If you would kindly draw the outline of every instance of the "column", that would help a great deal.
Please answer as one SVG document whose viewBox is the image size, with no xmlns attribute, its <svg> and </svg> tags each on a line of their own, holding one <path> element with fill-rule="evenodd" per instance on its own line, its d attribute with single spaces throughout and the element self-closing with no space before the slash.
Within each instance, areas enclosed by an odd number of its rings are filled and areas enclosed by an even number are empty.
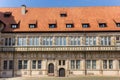
<svg viewBox="0 0 120 80">
<path fill-rule="evenodd" d="M 103 72 L 102 67 L 103 67 L 102 63 L 102 59 L 97 60 L 99 61 L 98 65 L 99 67 L 100 75 L 103 75 Z"/>
</svg>

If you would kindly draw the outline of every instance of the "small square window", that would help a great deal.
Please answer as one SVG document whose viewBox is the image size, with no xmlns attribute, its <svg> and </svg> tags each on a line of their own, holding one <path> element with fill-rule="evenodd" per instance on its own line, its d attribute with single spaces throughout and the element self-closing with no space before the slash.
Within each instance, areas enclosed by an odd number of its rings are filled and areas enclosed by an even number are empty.
<svg viewBox="0 0 120 80">
<path fill-rule="evenodd" d="M 103 28 L 108 26 L 105 24 L 107 23 L 99 23 L 99 27 Z"/>
<path fill-rule="evenodd" d="M 58 26 L 55 24 L 49 24 L 49 28 L 56 28 Z"/>
<path fill-rule="evenodd" d="M 73 28 L 75 26 L 72 24 L 66 24 L 66 28 Z"/>
<path fill-rule="evenodd" d="M 15 29 L 16 28 L 18 27 L 18 24 L 11 24 L 11 28 Z"/>
<path fill-rule="evenodd" d="M 116 23 L 116 26 L 119 27 L 120 27 L 120 23 Z"/>
<path fill-rule="evenodd" d="M 61 13 L 60 16 L 63 17 L 67 17 L 67 14 L 65 13 Z"/>
<path fill-rule="evenodd" d="M 36 24 L 29 24 L 29 28 L 35 28 L 36 26 Z"/>
<path fill-rule="evenodd" d="M 88 24 L 82 24 L 83 29 L 84 28 L 87 28 L 91 26 L 87 23 Z"/>
</svg>

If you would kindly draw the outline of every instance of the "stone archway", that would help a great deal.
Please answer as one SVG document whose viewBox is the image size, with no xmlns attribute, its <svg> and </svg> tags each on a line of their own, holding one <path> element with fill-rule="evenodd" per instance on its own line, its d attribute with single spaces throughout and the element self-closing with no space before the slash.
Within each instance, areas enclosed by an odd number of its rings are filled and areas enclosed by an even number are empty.
<svg viewBox="0 0 120 80">
<path fill-rule="evenodd" d="M 48 73 L 54 73 L 54 64 L 52 63 L 51 62 L 48 66 Z"/>
<path fill-rule="evenodd" d="M 65 69 L 64 68 L 60 68 L 59 71 L 59 77 L 65 77 Z"/>
</svg>

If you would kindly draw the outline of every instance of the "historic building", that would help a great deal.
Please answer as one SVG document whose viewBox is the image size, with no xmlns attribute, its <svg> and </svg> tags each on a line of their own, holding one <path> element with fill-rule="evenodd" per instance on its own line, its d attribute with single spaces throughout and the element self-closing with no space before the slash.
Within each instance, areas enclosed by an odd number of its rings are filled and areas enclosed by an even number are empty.
<svg viewBox="0 0 120 80">
<path fill-rule="evenodd" d="M 66 76 L 95 75 L 120 75 L 120 8 L 119 6 L 107 7 L 84 7 L 62 8 L 28 8 L 27 9 L 25 5 L 22 5 L 21 8 L 0 8 L 0 77 L 34 76 L 58 76 L 62 77 Z"/>
</svg>

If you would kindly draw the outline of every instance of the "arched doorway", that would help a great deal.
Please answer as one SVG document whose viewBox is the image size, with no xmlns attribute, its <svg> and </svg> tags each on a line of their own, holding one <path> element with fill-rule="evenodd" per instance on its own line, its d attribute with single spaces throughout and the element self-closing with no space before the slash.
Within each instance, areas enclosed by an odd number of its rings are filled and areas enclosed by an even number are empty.
<svg viewBox="0 0 120 80">
<path fill-rule="evenodd" d="M 60 68 L 59 71 L 59 77 L 65 77 L 65 69 L 64 68 Z"/>
<path fill-rule="evenodd" d="M 51 62 L 48 66 L 48 73 L 54 73 L 54 64 L 52 63 Z"/>
</svg>

